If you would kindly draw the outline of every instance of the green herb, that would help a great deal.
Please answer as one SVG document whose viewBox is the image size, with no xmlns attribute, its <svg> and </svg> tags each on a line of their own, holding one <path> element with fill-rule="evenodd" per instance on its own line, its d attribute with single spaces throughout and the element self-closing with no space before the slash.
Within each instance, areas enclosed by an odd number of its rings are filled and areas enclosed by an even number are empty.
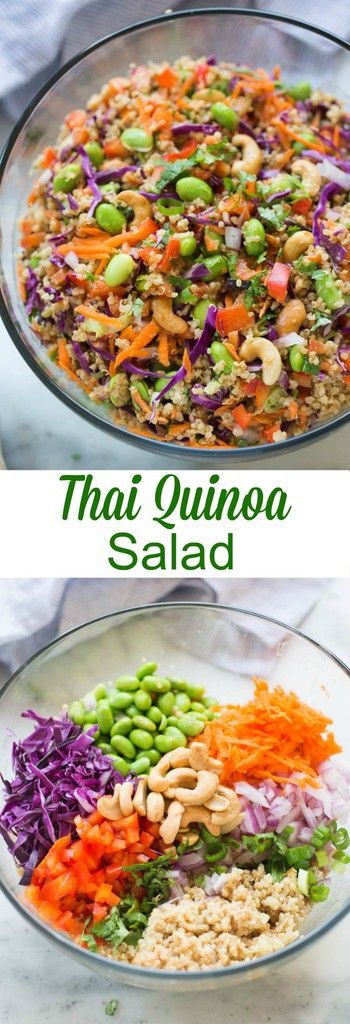
<svg viewBox="0 0 350 1024">
<path fill-rule="evenodd" d="M 167 277 L 167 279 L 173 288 L 180 290 L 188 285 L 188 279 L 182 276 L 178 276 L 170 274 Z"/>
<path fill-rule="evenodd" d="M 113 907 L 108 915 L 103 920 L 92 925 L 90 931 L 94 936 L 105 941 L 107 944 L 111 945 L 113 949 L 117 949 L 120 945 L 125 940 L 128 935 L 128 929 L 122 920 L 119 907 Z"/>
<path fill-rule="evenodd" d="M 159 192 L 167 185 L 177 180 L 177 178 L 184 174 L 194 166 L 197 162 L 197 151 L 186 159 L 180 159 L 166 165 L 163 169 L 162 173 L 159 178 L 156 185 L 156 190 Z"/>
<path fill-rule="evenodd" d="M 230 277 L 236 279 L 236 273 L 238 261 L 238 253 L 234 252 L 226 252 L 225 257 L 228 267 Z"/>
<path fill-rule="evenodd" d="M 85 276 L 87 281 L 91 282 L 95 281 L 95 275 L 89 272 L 86 272 Z"/>
<path fill-rule="evenodd" d="M 182 303 L 186 303 L 195 305 L 198 300 L 198 295 L 194 294 L 190 285 L 184 287 L 179 295 L 179 299 Z"/>
<path fill-rule="evenodd" d="M 260 219 L 267 223 L 269 227 L 279 230 L 281 229 L 284 223 L 287 213 L 285 210 L 283 203 L 275 203 L 273 207 L 267 206 L 259 206 L 257 210 Z"/>
<path fill-rule="evenodd" d="M 309 262 L 302 258 L 304 257 L 300 257 L 294 261 L 293 266 L 296 271 L 301 274 L 306 276 L 310 276 L 312 279 L 317 270 L 314 262 Z"/>
<path fill-rule="evenodd" d="M 144 305 L 144 304 L 143 300 L 139 297 L 134 300 L 134 301 L 132 305 L 132 314 L 136 317 L 141 317 L 143 311 Z"/>
<path fill-rule="evenodd" d="M 124 870 L 132 874 L 135 880 L 140 875 L 139 883 L 144 891 L 140 904 L 140 911 L 148 918 L 155 907 L 164 902 L 169 898 L 171 886 L 171 879 L 169 875 L 169 871 L 175 859 L 168 854 L 159 856 L 153 861 L 128 866 Z"/>
<path fill-rule="evenodd" d="M 320 362 L 318 358 L 316 362 L 311 362 L 305 357 L 302 369 L 303 373 L 311 374 L 315 375 L 319 373 L 320 367 Z"/>
<path fill-rule="evenodd" d="M 310 333 L 317 330 L 321 327 L 327 325 L 331 323 L 331 319 L 319 310 L 316 310 L 315 318 L 315 322 L 310 328 Z"/>
<path fill-rule="evenodd" d="M 233 193 L 237 191 L 237 182 L 233 181 L 231 178 L 224 176 L 223 181 L 224 189 L 230 193 Z"/>
<path fill-rule="evenodd" d="M 266 288 L 262 281 L 262 274 L 257 274 L 250 280 L 248 288 L 244 291 L 244 304 L 249 311 L 255 304 L 259 300 L 265 297 L 266 293 Z"/>
<path fill-rule="evenodd" d="M 246 196 L 250 194 L 247 191 L 246 186 L 248 182 L 256 181 L 256 175 L 243 171 L 239 172 L 240 191 Z"/>
<path fill-rule="evenodd" d="M 106 1015 L 110 1016 L 114 1016 L 118 1008 L 119 1003 L 117 999 L 112 999 L 106 1004 L 105 1011 Z"/>
</svg>

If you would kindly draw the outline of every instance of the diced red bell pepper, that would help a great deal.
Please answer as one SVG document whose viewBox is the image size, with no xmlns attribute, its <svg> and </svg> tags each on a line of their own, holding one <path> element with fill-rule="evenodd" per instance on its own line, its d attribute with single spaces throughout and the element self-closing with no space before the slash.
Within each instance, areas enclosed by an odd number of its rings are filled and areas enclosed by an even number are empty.
<svg viewBox="0 0 350 1024">
<path fill-rule="evenodd" d="M 286 298 L 291 268 L 289 265 L 276 261 L 267 276 L 265 282 L 269 295 L 280 303 L 284 302 Z"/>
</svg>

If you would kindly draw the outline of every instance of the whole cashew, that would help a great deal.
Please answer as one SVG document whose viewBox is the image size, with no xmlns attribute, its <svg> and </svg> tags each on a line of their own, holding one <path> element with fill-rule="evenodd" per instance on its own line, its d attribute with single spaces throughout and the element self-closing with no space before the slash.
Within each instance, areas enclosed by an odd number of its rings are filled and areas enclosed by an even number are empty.
<svg viewBox="0 0 350 1024">
<path fill-rule="evenodd" d="M 210 799 L 205 801 L 205 806 L 211 811 L 222 811 L 226 810 L 229 806 L 229 801 L 227 797 L 220 795 L 217 791 Z"/>
<path fill-rule="evenodd" d="M 321 175 L 317 165 L 314 165 L 310 160 L 301 158 L 294 161 L 291 166 L 292 168 L 292 172 L 301 176 L 302 184 L 305 188 L 309 196 L 313 197 L 318 194 L 321 186 Z"/>
<path fill-rule="evenodd" d="M 143 223 L 145 219 L 151 215 L 152 209 L 151 205 L 148 199 L 137 192 L 132 190 L 126 190 L 120 192 L 118 196 L 118 202 L 121 201 L 134 210 L 134 216 L 132 224 L 136 229 L 138 227 Z"/>
<path fill-rule="evenodd" d="M 213 822 L 211 812 L 203 806 L 189 806 L 184 809 L 181 821 L 181 831 L 185 830 L 189 824 L 198 822 L 204 824 L 207 829 L 212 835 L 219 836 L 220 834 L 220 826 Z"/>
<path fill-rule="evenodd" d="M 214 88 L 208 87 L 196 91 L 193 98 L 196 100 L 200 100 L 209 101 L 212 103 L 223 100 L 223 95 L 222 91 Z"/>
<path fill-rule="evenodd" d="M 261 150 L 253 138 L 244 134 L 235 134 L 232 139 L 233 144 L 238 147 L 242 148 L 242 158 L 234 160 L 232 167 L 232 171 L 237 174 L 242 171 L 248 173 L 257 174 L 261 167 L 263 159 L 263 155 Z"/>
<path fill-rule="evenodd" d="M 257 337 L 250 340 L 245 340 L 240 348 L 240 356 L 248 363 L 257 358 L 262 359 L 262 378 L 264 383 L 269 386 L 275 384 L 278 379 L 282 369 L 282 362 L 280 354 L 277 348 L 269 339 L 261 337 Z"/>
<path fill-rule="evenodd" d="M 283 307 L 278 315 L 275 326 L 280 337 L 291 332 L 297 332 L 305 320 L 307 313 L 304 303 L 299 299 L 292 299 Z"/>
<path fill-rule="evenodd" d="M 217 776 L 213 773 L 204 770 L 197 773 L 197 783 L 194 789 L 191 789 L 179 786 L 172 790 L 172 794 L 176 800 L 180 801 L 184 805 L 198 805 L 203 804 L 215 794 L 218 784 Z M 166 791 L 167 796 L 170 791 Z"/>
<path fill-rule="evenodd" d="M 226 797 L 228 801 L 228 806 L 226 809 L 219 811 L 213 811 L 212 816 L 212 823 L 221 827 L 231 824 L 231 828 L 236 827 L 242 819 L 243 816 L 241 811 L 239 798 L 235 792 L 227 787 L 220 786 L 218 790 L 218 795 Z"/>
<path fill-rule="evenodd" d="M 148 787 L 151 791 L 158 792 L 164 792 L 168 787 L 168 782 L 166 774 L 170 768 L 186 767 L 189 766 L 189 748 L 178 747 L 163 756 L 157 765 L 153 766 L 148 777 Z"/>
<path fill-rule="evenodd" d="M 161 837 L 166 845 L 170 845 L 174 840 L 179 830 L 184 809 L 182 804 L 177 801 L 173 801 L 169 806 L 168 812 L 161 825 L 159 831 Z"/>
<path fill-rule="evenodd" d="M 157 822 L 162 820 L 164 816 L 165 808 L 165 803 L 162 794 L 158 793 L 149 793 L 147 797 L 146 805 L 147 813 L 147 817 L 150 822 Z"/>
<path fill-rule="evenodd" d="M 283 247 L 283 256 L 286 262 L 294 262 L 299 256 L 303 254 L 310 245 L 313 244 L 313 238 L 312 233 L 306 230 L 303 230 L 296 232 L 288 238 Z"/>
<path fill-rule="evenodd" d="M 172 299 L 165 296 L 160 296 L 153 300 L 152 305 L 153 317 L 160 327 L 170 334 L 184 334 L 187 330 L 187 324 L 185 320 L 174 313 L 172 307 Z"/>
<path fill-rule="evenodd" d="M 118 820 L 122 815 L 119 800 L 119 794 L 122 786 L 118 783 L 114 789 L 113 795 L 109 795 L 100 797 L 97 802 L 97 809 L 99 813 L 109 820 Z"/>
<path fill-rule="evenodd" d="M 182 786 L 186 786 L 186 788 L 194 788 L 197 781 L 197 772 L 190 768 L 183 767 L 185 768 L 177 768 L 169 771 L 166 776 L 167 788 L 164 792 L 168 799 L 174 797 L 174 787 Z"/>
<path fill-rule="evenodd" d="M 136 791 L 133 800 L 133 807 L 136 812 L 141 816 L 146 816 L 146 800 L 147 796 L 148 786 L 147 778 L 141 778 L 138 783 Z"/>
<path fill-rule="evenodd" d="M 133 783 L 130 781 L 128 781 L 123 783 L 120 787 L 119 794 L 119 799 L 120 809 L 123 817 L 129 816 L 133 811 Z"/>
<path fill-rule="evenodd" d="M 205 743 L 198 742 L 194 742 L 189 749 L 189 761 L 191 768 L 197 771 L 202 769 L 211 770 L 219 773 L 222 767 L 222 763 L 209 756 L 208 750 Z"/>
</svg>

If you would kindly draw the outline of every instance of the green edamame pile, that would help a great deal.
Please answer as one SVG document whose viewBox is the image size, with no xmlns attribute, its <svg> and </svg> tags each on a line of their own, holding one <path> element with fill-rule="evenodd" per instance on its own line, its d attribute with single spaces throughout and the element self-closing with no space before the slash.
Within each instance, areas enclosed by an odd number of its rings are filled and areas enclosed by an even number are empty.
<svg viewBox="0 0 350 1024">
<path fill-rule="evenodd" d="M 103 753 L 110 756 L 117 771 L 125 777 L 130 773 L 140 776 L 148 774 L 152 766 L 156 764 L 164 754 L 180 746 L 186 746 L 189 739 L 198 736 L 203 730 L 207 721 L 215 716 L 214 708 L 216 700 L 206 695 L 204 687 L 191 684 L 186 681 L 156 674 L 158 666 L 155 662 L 148 662 L 137 669 L 134 675 L 121 675 L 108 687 L 101 684 L 83 698 L 72 703 L 67 712 L 73 722 L 89 732 L 95 725 L 94 741 Z"/>
</svg>

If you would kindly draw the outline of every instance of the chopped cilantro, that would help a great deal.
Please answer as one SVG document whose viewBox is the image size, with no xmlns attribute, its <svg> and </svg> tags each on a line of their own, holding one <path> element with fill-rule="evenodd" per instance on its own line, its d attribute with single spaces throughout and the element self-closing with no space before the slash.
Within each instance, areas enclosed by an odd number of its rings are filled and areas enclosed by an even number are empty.
<svg viewBox="0 0 350 1024">
<path fill-rule="evenodd" d="M 114 1016 L 118 1008 L 119 1003 L 117 999 L 112 999 L 106 1004 L 105 1011 L 106 1015 L 110 1016 Z"/>
<path fill-rule="evenodd" d="M 236 279 L 236 273 L 238 261 L 238 252 L 227 252 L 225 257 L 228 267 L 230 277 Z"/>
<path fill-rule="evenodd" d="M 267 206 L 259 206 L 257 211 L 260 218 L 263 221 L 267 224 L 269 228 L 273 228 L 276 230 L 280 230 L 284 223 L 287 213 L 285 210 L 283 203 L 275 203 L 273 207 Z"/>
<path fill-rule="evenodd" d="M 320 310 L 315 310 L 315 320 L 314 324 L 310 328 L 310 333 L 317 330 L 321 327 L 325 326 L 331 323 L 331 318 L 327 316 Z"/>
<path fill-rule="evenodd" d="M 256 175 L 242 171 L 239 174 L 240 190 L 244 195 L 248 195 L 246 187 L 248 182 L 256 181 Z"/>
<path fill-rule="evenodd" d="M 303 275 L 309 276 L 313 278 L 317 272 L 317 268 L 314 262 L 308 261 L 300 257 L 294 261 L 293 266 L 297 272 Z"/>
<path fill-rule="evenodd" d="M 237 182 L 228 177 L 224 176 L 223 181 L 224 189 L 230 193 L 233 193 L 237 191 Z"/>
<path fill-rule="evenodd" d="M 262 281 L 262 273 L 255 275 L 250 281 L 248 287 L 244 293 L 244 304 L 249 311 L 255 304 L 259 300 L 264 298 L 266 294 L 266 289 Z"/>
<path fill-rule="evenodd" d="M 180 175 L 184 174 L 192 168 L 197 162 L 197 151 L 186 159 L 180 159 L 170 163 L 163 167 L 163 171 L 158 180 L 156 186 L 157 191 L 161 192 L 163 188 L 170 183 L 175 182 Z"/>
</svg>

